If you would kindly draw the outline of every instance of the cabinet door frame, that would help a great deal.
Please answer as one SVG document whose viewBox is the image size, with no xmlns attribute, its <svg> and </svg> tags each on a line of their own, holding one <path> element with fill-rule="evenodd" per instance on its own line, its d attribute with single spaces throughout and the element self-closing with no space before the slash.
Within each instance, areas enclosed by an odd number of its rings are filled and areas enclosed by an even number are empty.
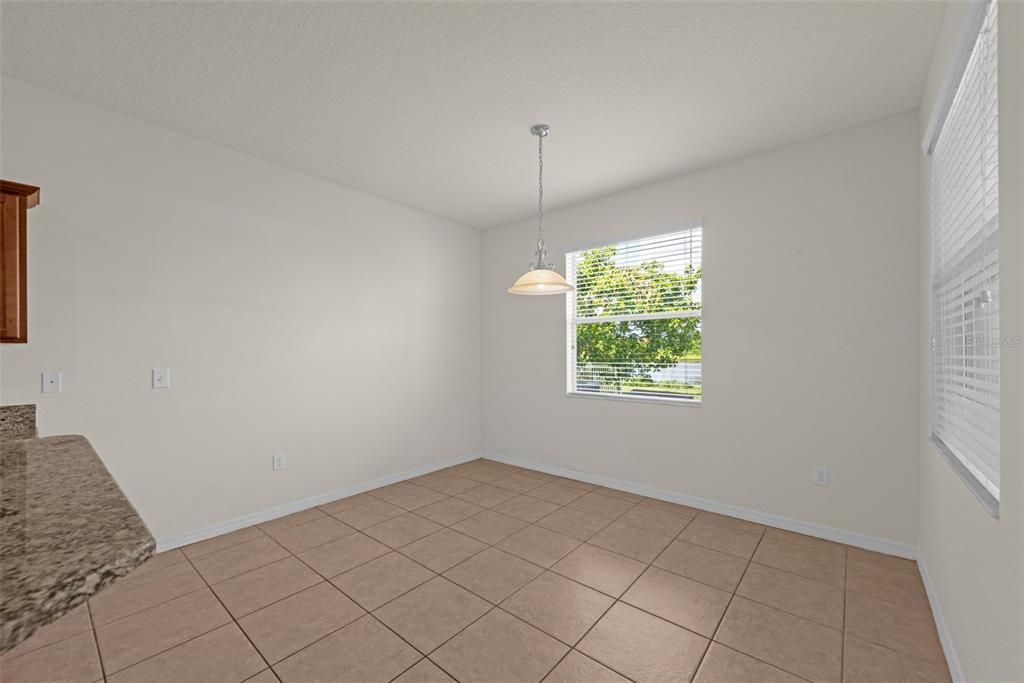
<svg viewBox="0 0 1024 683">
<path fill-rule="evenodd" d="M 8 181 L 0 181 L 2 223 L 0 229 L 0 305 L 0 343 L 24 343 L 28 342 L 27 323 L 28 304 L 27 289 L 27 211 L 39 203 L 39 188 Z"/>
</svg>

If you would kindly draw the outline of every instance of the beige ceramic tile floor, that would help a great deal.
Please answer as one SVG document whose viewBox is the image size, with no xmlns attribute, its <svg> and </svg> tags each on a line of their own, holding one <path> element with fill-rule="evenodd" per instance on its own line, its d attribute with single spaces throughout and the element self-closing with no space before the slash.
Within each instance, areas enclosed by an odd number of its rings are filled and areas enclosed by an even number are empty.
<svg viewBox="0 0 1024 683">
<path fill-rule="evenodd" d="M 130 575 L 2 657 L 0 668 L 4 682 L 282 682 L 325 681 L 406 683 L 444 681 L 595 683 L 616 681 L 781 682 L 805 680 L 826 683 L 949 681 L 947 669 L 915 563 L 710 513 L 491 462 L 478 460 L 158 555 Z"/>
</svg>

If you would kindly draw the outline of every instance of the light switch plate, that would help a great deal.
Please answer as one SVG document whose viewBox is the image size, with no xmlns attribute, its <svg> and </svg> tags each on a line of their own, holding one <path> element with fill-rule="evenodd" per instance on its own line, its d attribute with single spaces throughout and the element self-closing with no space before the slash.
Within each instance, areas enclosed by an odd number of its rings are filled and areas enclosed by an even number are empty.
<svg viewBox="0 0 1024 683">
<path fill-rule="evenodd" d="M 41 376 L 42 389 L 42 393 L 62 393 L 62 372 L 43 372 Z"/>
<path fill-rule="evenodd" d="M 152 388 L 157 389 L 170 388 L 170 368 L 154 368 L 152 371 Z"/>
</svg>

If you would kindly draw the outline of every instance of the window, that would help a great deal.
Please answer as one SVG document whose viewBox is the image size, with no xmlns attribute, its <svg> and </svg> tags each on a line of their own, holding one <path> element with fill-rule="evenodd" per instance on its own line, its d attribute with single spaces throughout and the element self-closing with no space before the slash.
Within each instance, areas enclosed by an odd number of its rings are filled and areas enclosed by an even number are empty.
<svg viewBox="0 0 1024 683">
<path fill-rule="evenodd" d="M 567 254 L 567 278 L 576 288 L 567 298 L 568 344 L 568 394 L 680 403 L 700 403 L 702 396 L 701 335 L 702 227 L 694 227 L 666 234 L 607 245 Z"/>
<path fill-rule="evenodd" d="M 932 149 L 931 219 L 932 223 L 932 298 L 933 346 L 932 421 L 933 439 L 943 455 L 993 514 L 998 512 L 1000 456 L 999 242 L 997 87 L 997 4 L 992 1 L 984 10 L 981 23 Z"/>
</svg>

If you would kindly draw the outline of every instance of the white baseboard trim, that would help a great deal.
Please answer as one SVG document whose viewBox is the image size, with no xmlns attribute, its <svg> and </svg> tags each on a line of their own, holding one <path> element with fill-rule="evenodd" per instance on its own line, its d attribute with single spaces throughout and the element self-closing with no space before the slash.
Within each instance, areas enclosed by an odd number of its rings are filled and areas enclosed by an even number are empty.
<svg viewBox="0 0 1024 683">
<path fill-rule="evenodd" d="M 924 555 L 919 553 L 917 560 L 918 567 L 925 587 L 940 641 L 953 683 L 965 683 L 965 678 L 957 656 L 953 639 L 944 618 L 935 588 L 928 570 Z"/>
<path fill-rule="evenodd" d="M 317 495 L 232 519 L 227 521 L 175 536 L 157 539 L 155 552 L 161 552 L 193 543 L 274 519 L 319 505 L 355 495 L 360 493 L 483 457 L 483 452 L 472 452 L 351 486 Z"/>
<path fill-rule="evenodd" d="M 873 536 L 843 530 L 692 496 L 559 467 L 491 452 L 484 452 L 484 458 L 542 472 L 621 490 L 647 497 L 688 506 L 778 528 L 908 559 L 916 559 L 916 546 Z"/>
</svg>

